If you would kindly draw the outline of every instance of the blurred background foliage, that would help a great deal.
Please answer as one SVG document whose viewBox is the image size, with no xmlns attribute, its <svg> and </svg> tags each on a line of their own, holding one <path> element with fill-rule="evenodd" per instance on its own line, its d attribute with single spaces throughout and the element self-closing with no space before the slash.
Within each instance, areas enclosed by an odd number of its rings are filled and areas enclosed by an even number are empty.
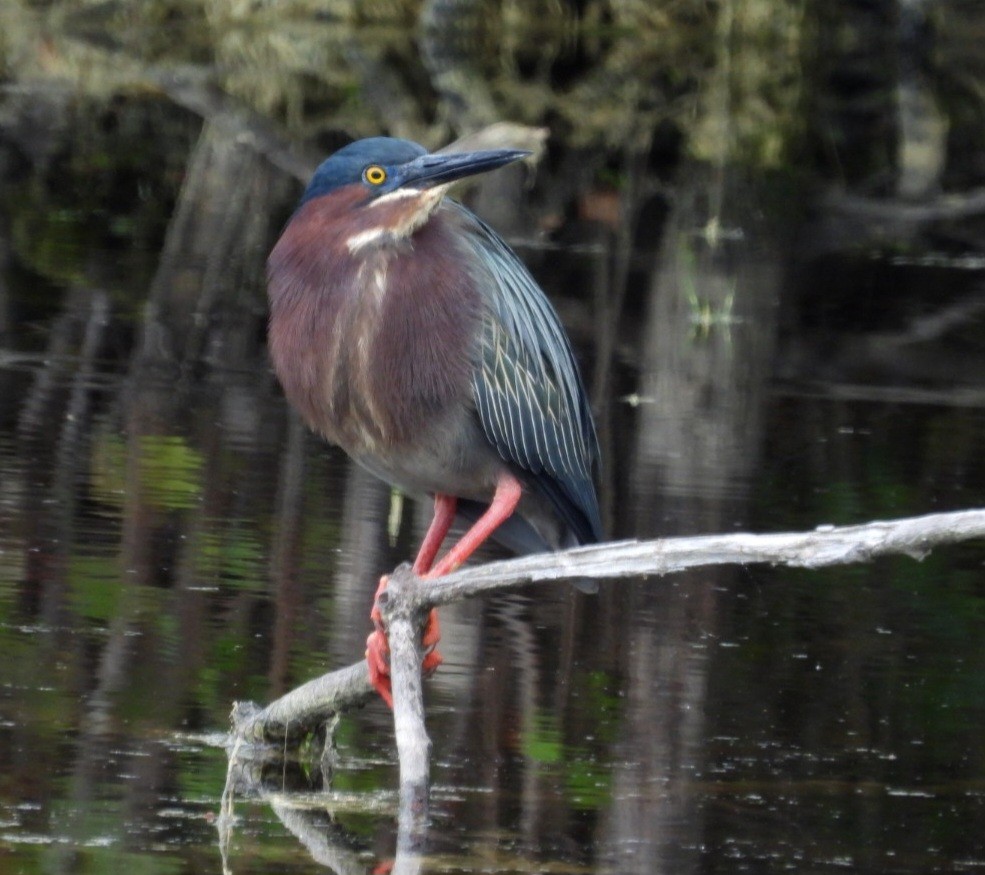
<svg viewBox="0 0 985 875">
<path fill-rule="evenodd" d="M 523 3 L 452 0 L 425 2 L 363 2 L 296 0 L 272 3 L 226 0 L 128 3 L 119 1 L 23 3 L 4 3 L 0 67 L 6 76 L 64 78 L 91 94 L 110 93 L 146 82 L 147 67 L 180 65 L 212 74 L 221 88 L 265 116 L 275 118 L 296 136 L 313 137 L 342 128 L 355 136 L 373 133 L 384 123 L 393 134 L 435 143 L 505 118 L 529 124 L 550 126 L 554 137 L 570 144 L 620 146 L 648 137 L 661 121 L 693 129 L 697 155 L 718 156 L 724 144 L 745 149 L 751 163 L 777 162 L 797 123 L 804 67 L 811 57 L 804 44 L 816 26 L 805 0 L 649 3 L 644 0 L 567 3 L 557 0 Z M 722 130 L 724 109 L 734 124 Z"/>
</svg>

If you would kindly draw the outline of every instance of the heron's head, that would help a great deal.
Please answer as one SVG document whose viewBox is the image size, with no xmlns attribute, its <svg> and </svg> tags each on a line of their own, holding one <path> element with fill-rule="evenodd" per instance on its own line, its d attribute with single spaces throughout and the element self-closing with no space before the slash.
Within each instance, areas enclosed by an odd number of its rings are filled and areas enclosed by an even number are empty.
<svg viewBox="0 0 985 875">
<path fill-rule="evenodd" d="M 495 169 L 529 155 L 523 150 L 503 149 L 463 152 L 429 153 L 419 144 L 406 140 L 383 137 L 374 137 L 353 142 L 334 153 L 318 167 L 300 201 L 299 210 L 312 201 L 318 200 L 337 210 L 336 220 L 352 228 L 345 241 L 351 253 L 406 238 L 426 222 L 451 184 L 462 178 Z"/>
</svg>

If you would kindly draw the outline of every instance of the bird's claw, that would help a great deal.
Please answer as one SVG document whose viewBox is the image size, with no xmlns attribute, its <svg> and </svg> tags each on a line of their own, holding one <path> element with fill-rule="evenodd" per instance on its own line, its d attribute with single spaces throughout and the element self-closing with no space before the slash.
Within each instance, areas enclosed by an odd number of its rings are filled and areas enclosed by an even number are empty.
<svg viewBox="0 0 985 875">
<path fill-rule="evenodd" d="M 376 592 L 370 616 L 375 630 L 367 637 L 365 657 L 368 667 L 370 683 L 389 707 L 393 709 L 392 690 L 390 671 L 390 652 L 386 630 L 379 604 L 380 597 L 387 587 L 388 577 L 383 575 Z M 429 613 L 422 637 L 424 652 L 422 663 L 422 673 L 428 677 L 442 664 L 443 658 L 436 648 L 440 638 L 440 626 L 436 609 L 432 609 Z"/>
<path fill-rule="evenodd" d="M 425 676 L 432 674 L 443 662 L 443 658 L 436 648 L 440 638 L 440 626 L 437 609 L 432 608 L 429 613 L 422 637 L 422 643 L 424 650 L 424 656 L 422 662 L 422 671 Z"/>
</svg>

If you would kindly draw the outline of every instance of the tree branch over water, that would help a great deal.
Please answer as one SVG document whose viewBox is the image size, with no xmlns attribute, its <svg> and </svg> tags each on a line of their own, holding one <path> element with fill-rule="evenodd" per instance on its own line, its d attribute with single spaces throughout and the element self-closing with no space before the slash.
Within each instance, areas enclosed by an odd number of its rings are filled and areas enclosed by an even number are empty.
<svg viewBox="0 0 985 875">
<path fill-rule="evenodd" d="M 390 639 L 395 728 L 400 774 L 397 856 L 416 861 L 415 853 L 424 845 L 429 821 L 429 780 L 431 743 L 424 723 L 420 636 L 427 609 L 481 594 L 533 583 L 555 582 L 574 577 L 605 579 L 656 577 L 707 566 L 763 563 L 809 569 L 868 561 L 882 556 L 906 555 L 920 561 L 933 547 L 985 537 L 985 508 L 847 526 L 820 526 L 812 531 L 768 534 L 743 533 L 609 543 L 469 567 L 437 580 L 418 579 L 405 564 L 395 571 L 379 601 Z M 251 703 L 237 703 L 233 711 L 232 759 L 263 755 L 283 755 L 285 748 L 322 729 L 339 713 L 363 704 L 373 696 L 365 664 L 361 662 L 310 681 L 262 709 Z"/>
<path fill-rule="evenodd" d="M 920 560 L 934 547 L 985 537 L 985 508 L 845 526 L 820 526 L 812 531 L 763 534 L 740 533 L 608 543 L 468 567 L 436 580 L 416 579 L 405 565 L 395 571 L 380 603 L 384 619 L 392 627 L 394 621 L 415 622 L 431 607 L 486 593 L 536 583 L 557 582 L 576 577 L 590 577 L 602 580 L 661 576 L 702 567 L 730 564 L 768 564 L 802 568 L 816 568 L 867 561 L 887 555 L 905 555 Z M 364 704 L 373 694 L 362 662 L 311 680 L 262 709 L 239 702 L 233 714 L 233 731 L 246 741 L 294 742 L 324 723 L 332 715 Z M 399 699 L 398 682 L 394 684 L 395 701 Z"/>
<path fill-rule="evenodd" d="M 739 533 L 611 543 L 576 548 L 555 554 L 543 554 L 467 568 L 437 580 L 418 581 L 407 597 L 420 609 L 445 604 L 463 598 L 525 584 L 589 577 L 599 580 L 667 574 L 713 565 L 766 563 L 793 567 L 812 568 L 868 561 L 883 555 L 902 554 L 920 560 L 934 547 L 985 536 L 985 510 L 970 510 L 846 526 L 821 526 L 806 532 L 763 534 Z"/>
</svg>

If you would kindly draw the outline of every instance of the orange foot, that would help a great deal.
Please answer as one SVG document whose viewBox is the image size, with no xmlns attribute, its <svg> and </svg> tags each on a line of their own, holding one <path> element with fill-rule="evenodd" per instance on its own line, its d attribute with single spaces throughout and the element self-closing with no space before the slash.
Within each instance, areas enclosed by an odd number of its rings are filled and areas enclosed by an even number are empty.
<svg viewBox="0 0 985 875">
<path fill-rule="evenodd" d="M 388 585 L 388 577 L 384 575 L 380 580 L 370 615 L 375 629 L 367 638 L 365 654 L 371 683 L 389 707 L 393 707 L 391 682 L 389 664 L 389 648 L 386 631 L 379 606 L 379 598 Z M 429 614 L 422 637 L 424 656 L 422 663 L 422 672 L 426 675 L 433 673 L 443 661 L 441 654 L 435 649 L 440 638 L 440 628 L 436 609 L 432 609 Z"/>
</svg>

